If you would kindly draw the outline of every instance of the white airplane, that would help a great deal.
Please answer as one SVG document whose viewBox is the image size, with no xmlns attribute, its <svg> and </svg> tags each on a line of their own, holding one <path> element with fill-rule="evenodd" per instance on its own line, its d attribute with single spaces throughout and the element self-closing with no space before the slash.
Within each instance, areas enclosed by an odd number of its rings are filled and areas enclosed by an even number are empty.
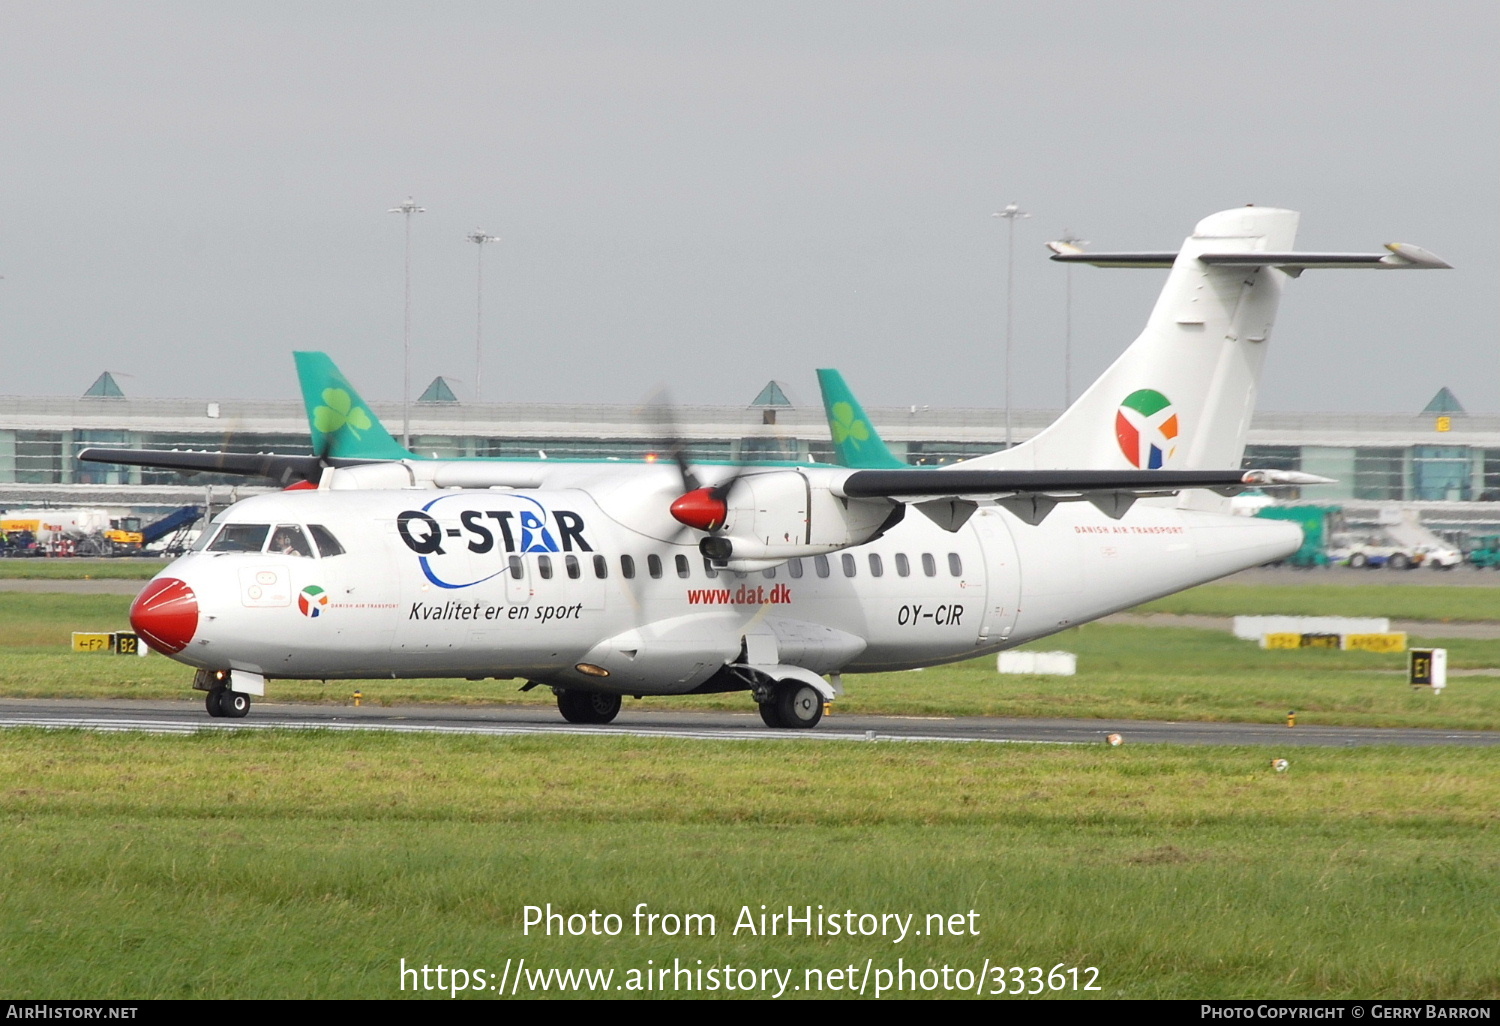
<svg viewBox="0 0 1500 1026">
<path fill-rule="evenodd" d="M 1309 474 L 1239 469 L 1257 381 L 1284 282 L 1311 267 L 1435 268 L 1448 266 L 1417 247 L 1392 244 L 1384 254 L 1296 253 L 1294 212 L 1248 206 L 1207 217 L 1176 253 L 1087 253 L 1058 246 L 1060 258 L 1109 266 L 1171 266 L 1171 273 L 1142 334 L 1080 399 L 1037 437 L 1016 447 L 941 469 L 862 469 L 821 465 L 759 468 L 657 464 L 395 460 L 323 467 L 317 488 L 256 496 L 225 509 L 191 552 L 165 568 L 133 602 L 130 622 L 151 647 L 193 667 L 210 716 L 243 716 L 269 680 L 397 677 L 512 678 L 554 689 L 562 716 L 575 723 L 609 723 L 627 696 L 748 691 L 771 727 L 811 728 L 842 691 L 842 674 L 926 667 L 1010 648 L 1121 609 L 1291 554 L 1302 541 L 1294 524 L 1231 516 L 1227 496 L 1245 487 L 1322 482 Z"/>
</svg>

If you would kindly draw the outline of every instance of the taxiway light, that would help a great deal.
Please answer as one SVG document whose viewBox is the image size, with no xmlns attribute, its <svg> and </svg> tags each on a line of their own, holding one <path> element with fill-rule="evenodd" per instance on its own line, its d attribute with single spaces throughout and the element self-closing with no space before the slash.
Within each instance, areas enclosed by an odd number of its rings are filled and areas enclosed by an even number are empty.
<svg viewBox="0 0 1500 1026">
<path fill-rule="evenodd" d="M 1282 773 L 1287 771 L 1289 764 L 1288 760 L 1281 758 L 1272 760 L 1271 764 L 1276 773 Z"/>
<path fill-rule="evenodd" d="M 1117 733 L 1112 733 L 1106 736 L 1106 742 L 1111 746 L 1120 746 L 1123 742 L 1123 736 Z"/>
</svg>

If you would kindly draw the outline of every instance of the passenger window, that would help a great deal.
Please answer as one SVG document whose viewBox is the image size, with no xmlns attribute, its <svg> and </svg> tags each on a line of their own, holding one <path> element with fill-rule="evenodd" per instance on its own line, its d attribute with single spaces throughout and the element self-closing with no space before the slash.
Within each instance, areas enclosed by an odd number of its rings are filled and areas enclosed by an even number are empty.
<svg viewBox="0 0 1500 1026">
<path fill-rule="evenodd" d="M 660 579 L 663 574 L 663 568 L 661 558 L 657 555 L 653 554 L 648 556 L 647 560 L 647 564 L 649 576 L 653 579 Z"/>
<path fill-rule="evenodd" d="M 312 554 L 311 548 L 301 528 L 297 525 L 284 525 L 277 526 L 271 538 L 268 550 L 270 554 L 311 558 Z"/>
<path fill-rule="evenodd" d="M 524 563 L 521 557 L 516 555 L 509 556 L 509 571 L 512 578 L 516 580 L 521 580 L 524 576 Z"/>
<path fill-rule="evenodd" d="M 674 558 L 678 578 L 687 579 L 690 575 L 690 563 L 688 557 L 679 553 Z"/>
<path fill-rule="evenodd" d="M 312 536 L 321 557 L 326 558 L 344 554 L 345 550 L 330 531 L 325 526 L 317 524 L 309 524 L 308 529 Z"/>
<path fill-rule="evenodd" d="M 841 558 L 842 565 L 844 576 L 851 578 L 856 576 L 857 567 L 855 559 L 853 555 L 849 553 L 844 553 Z"/>
<path fill-rule="evenodd" d="M 883 563 L 880 555 L 876 553 L 869 553 L 869 564 L 870 572 L 872 577 L 881 577 L 883 574 Z"/>
<path fill-rule="evenodd" d="M 228 552 L 252 552 L 259 553 L 263 548 L 270 529 L 269 525 L 239 524 L 226 524 L 209 547 L 209 551 Z"/>
<path fill-rule="evenodd" d="M 596 578 L 601 579 L 606 579 L 608 575 L 608 563 L 606 557 L 602 555 L 597 554 L 593 556 L 593 565 Z"/>
<path fill-rule="evenodd" d="M 549 555 L 539 555 L 537 562 L 538 574 L 541 579 L 546 580 L 551 580 L 553 573 L 552 561 Z"/>
<path fill-rule="evenodd" d="M 576 556 L 570 554 L 566 556 L 564 560 L 567 575 L 569 579 L 578 580 L 581 576 L 581 568 L 578 560 Z"/>
<path fill-rule="evenodd" d="M 706 578 L 715 579 L 718 575 L 718 570 L 706 556 L 703 560 Z"/>
<path fill-rule="evenodd" d="M 894 557 L 896 571 L 899 577 L 908 577 L 910 574 L 910 564 L 907 556 L 903 553 L 897 553 Z"/>
<path fill-rule="evenodd" d="M 951 576 L 959 577 L 963 574 L 961 559 L 959 554 L 950 552 L 948 555 L 948 564 Z"/>
<path fill-rule="evenodd" d="M 818 555 L 814 557 L 814 566 L 816 575 L 820 578 L 827 578 L 830 574 L 830 565 L 827 555 Z"/>
<path fill-rule="evenodd" d="M 788 572 L 791 578 L 796 579 L 800 579 L 803 574 L 803 568 L 801 558 L 794 558 L 788 561 L 787 566 Z"/>
<path fill-rule="evenodd" d="M 633 579 L 635 576 L 635 562 L 632 556 L 626 555 L 620 557 L 622 576 L 627 579 Z"/>
<path fill-rule="evenodd" d="M 935 577 L 937 572 L 935 559 L 931 553 L 922 553 L 921 560 L 924 574 L 929 577 Z"/>
</svg>

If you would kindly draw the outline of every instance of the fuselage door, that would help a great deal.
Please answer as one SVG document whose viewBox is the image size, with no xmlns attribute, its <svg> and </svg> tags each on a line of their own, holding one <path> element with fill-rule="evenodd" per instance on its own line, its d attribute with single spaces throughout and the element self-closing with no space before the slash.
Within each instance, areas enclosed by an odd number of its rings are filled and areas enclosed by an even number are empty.
<svg viewBox="0 0 1500 1026">
<path fill-rule="evenodd" d="M 969 520 L 980 542 L 985 564 L 984 613 L 979 624 L 978 645 L 986 646 L 1000 643 L 1008 639 L 1015 625 L 1021 591 L 1020 568 L 1015 545 L 1007 525 L 996 509 L 981 507 Z"/>
</svg>

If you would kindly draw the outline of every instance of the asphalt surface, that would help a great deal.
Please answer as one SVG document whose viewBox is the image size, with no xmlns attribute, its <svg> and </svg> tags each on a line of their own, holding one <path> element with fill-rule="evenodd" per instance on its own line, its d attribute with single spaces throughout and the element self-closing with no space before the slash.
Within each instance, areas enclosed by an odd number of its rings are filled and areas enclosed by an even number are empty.
<svg viewBox="0 0 1500 1026">
<path fill-rule="evenodd" d="M 148 582 L 144 580 L 99 579 L 85 580 L 18 579 L 0 579 L 0 591 L 31 593 L 101 594 L 136 596 Z"/>
<path fill-rule="evenodd" d="M 684 738 L 706 740 L 778 740 L 803 743 L 841 741 L 1105 744 L 1109 734 L 1118 733 L 1126 744 L 1155 743 L 1202 745 L 1349 747 L 1380 744 L 1410 746 L 1453 745 L 1500 746 L 1500 732 L 1269 725 L 1265 724 L 1069 719 L 944 718 L 831 715 L 812 731 L 767 729 L 755 712 L 632 711 L 628 705 L 615 722 L 604 727 L 565 724 L 551 707 L 357 707 L 257 704 L 245 720 L 208 718 L 201 701 L 0 699 L 0 727 L 32 726 L 177 734 L 203 730 L 314 729 L 498 735 L 541 734 Z"/>
</svg>

